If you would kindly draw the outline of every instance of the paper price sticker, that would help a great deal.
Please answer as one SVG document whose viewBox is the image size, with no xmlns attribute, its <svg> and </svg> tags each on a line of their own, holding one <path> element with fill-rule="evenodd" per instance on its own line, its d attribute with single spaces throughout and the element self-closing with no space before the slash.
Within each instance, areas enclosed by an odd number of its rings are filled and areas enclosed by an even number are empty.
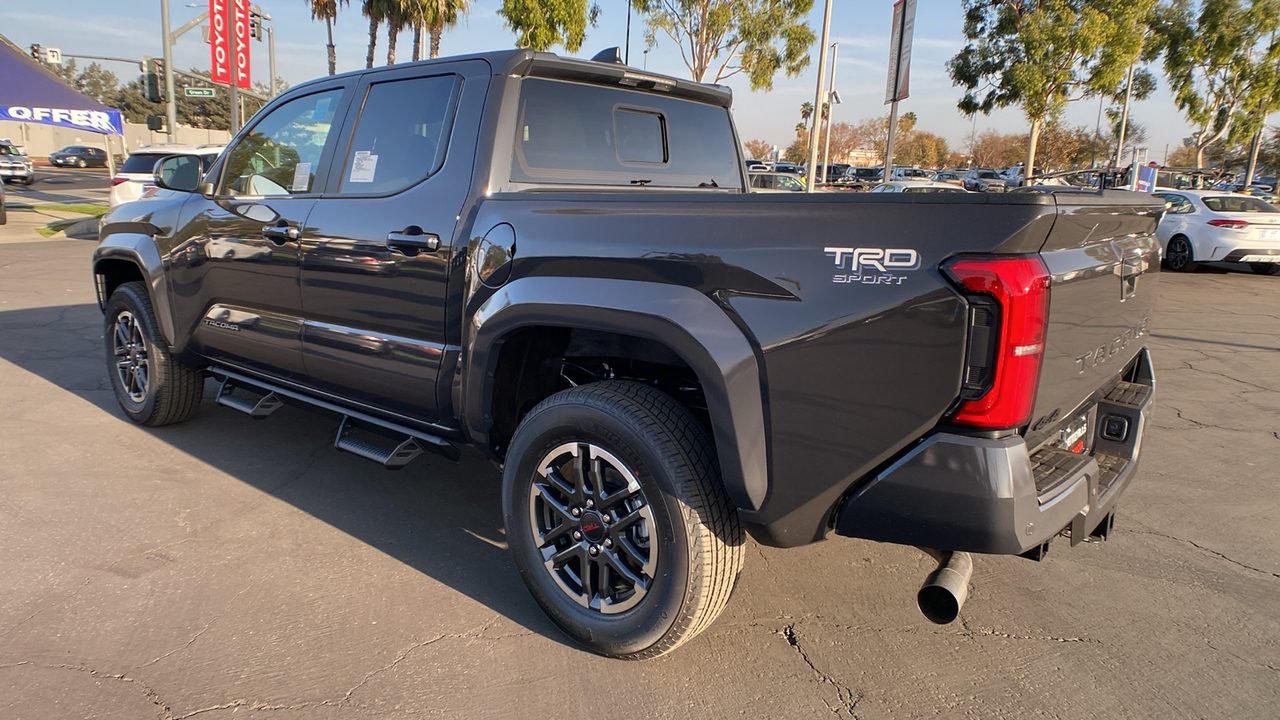
<svg viewBox="0 0 1280 720">
<path fill-rule="evenodd" d="M 305 193 L 309 190 L 311 163 L 307 162 L 301 162 L 296 165 L 292 181 L 291 191 L 295 193 Z"/>
<path fill-rule="evenodd" d="M 376 167 L 378 159 L 378 155 L 374 155 L 369 151 L 356 151 L 353 158 L 353 162 L 349 178 L 349 182 L 354 183 L 373 182 L 375 175 Z"/>
</svg>

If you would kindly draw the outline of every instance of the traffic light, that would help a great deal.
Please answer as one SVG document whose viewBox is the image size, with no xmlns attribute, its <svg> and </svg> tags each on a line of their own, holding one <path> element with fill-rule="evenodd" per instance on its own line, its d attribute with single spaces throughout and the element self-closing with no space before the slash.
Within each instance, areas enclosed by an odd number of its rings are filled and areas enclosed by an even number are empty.
<svg viewBox="0 0 1280 720">
<path fill-rule="evenodd" d="M 154 58 L 145 58 L 145 85 L 146 99 L 151 102 L 165 102 L 164 89 L 164 67 L 162 59 Z"/>
<path fill-rule="evenodd" d="M 39 61 L 43 59 L 43 49 L 41 45 L 37 44 L 31 44 L 30 49 L 31 57 Z"/>
<path fill-rule="evenodd" d="M 253 5 L 250 11 L 250 30 L 249 34 L 251 38 L 262 41 L 263 37 L 263 15 L 259 6 Z"/>
</svg>

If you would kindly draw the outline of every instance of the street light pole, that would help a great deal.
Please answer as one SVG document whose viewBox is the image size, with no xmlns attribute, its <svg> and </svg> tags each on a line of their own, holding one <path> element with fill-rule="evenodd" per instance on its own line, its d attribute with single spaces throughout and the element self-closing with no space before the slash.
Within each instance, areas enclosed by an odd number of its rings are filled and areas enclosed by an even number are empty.
<svg viewBox="0 0 1280 720">
<path fill-rule="evenodd" d="M 163 49 L 164 76 L 166 100 L 166 132 L 170 142 L 174 142 L 176 138 L 176 105 L 174 75 L 172 68 L 172 45 L 173 39 L 170 30 L 169 0 L 161 0 L 162 39 Z"/>
<path fill-rule="evenodd" d="M 274 27 L 273 23 L 267 27 L 269 56 L 270 88 L 270 95 L 273 99 L 277 93 L 276 66 L 274 44 Z M 263 17 L 270 22 L 270 15 Z"/>
<path fill-rule="evenodd" d="M 828 101 L 827 123 L 825 145 L 823 155 L 824 181 L 828 178 L 829 154 L 833 122 L 835 99 L 835 90 L 838 50 L 839 42 L 832 44 L 831 74 L 829 82 L 827 95 Z"/>
<path fill-rule="evenodd" d="M 809 138 L 808 158 L 806 176 L 806 191 L 811 193 L 814 189 L 818 155 L 818 142 L 817 134 L 821 126 L 822 97 L 826 82 L 827 56 L 832 8 L 832 0 L 826 0 L 821 37 L 820 58 L 813 113 L 814 117 L 814 129 Z"/>
<path fill-rule="evenodd" d="M 233 6 L 230 14 L 231 16 L 230 28 L 227 34 L 230 63 L 229 107 L 230 115 L 230 132 L 233 136 L 240 128 L 241 122 L 240 99 L 238 85 L 238 63 L 239 41 L 236 23 L 236 14 Z"/>
</svg>

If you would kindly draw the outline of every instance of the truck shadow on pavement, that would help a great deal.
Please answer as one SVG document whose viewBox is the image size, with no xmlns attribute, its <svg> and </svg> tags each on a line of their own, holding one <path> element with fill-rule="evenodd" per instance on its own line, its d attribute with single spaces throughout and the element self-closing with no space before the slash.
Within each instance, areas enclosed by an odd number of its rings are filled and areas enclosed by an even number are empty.
<svg viewBox="0 0 1280 720">
<path fill-rule="evenodd" d="M 189 422 L 163 428 L 138 428 L 203 463 L 279 499 L 461 593 L 526 628 L 568 646 L 572 646 L 530 598 L 507 551 L 501 513 L 500 472 L 475 450 L 465 448 L 460 463 L 427 453 L 395 473 L 332 448 L 338 417 L 290 405 L 259 421 L 213 402 L 217 384 L 210 378 L 200 410 Z M 0 311 L 1 358 L 83 399 L 120 421 L 122 430 L 136 427 L 120 411 L 103 362 L 102 316 L 95 303 Z M 218 482 L 201 478 L 192 482 Z"/>
</svg>

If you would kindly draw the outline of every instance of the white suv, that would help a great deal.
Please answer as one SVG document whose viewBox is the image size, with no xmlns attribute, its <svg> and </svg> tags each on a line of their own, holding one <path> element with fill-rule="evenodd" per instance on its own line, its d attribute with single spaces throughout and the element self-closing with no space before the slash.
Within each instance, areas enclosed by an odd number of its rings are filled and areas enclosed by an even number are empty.
<svg viewBox="0 0 1280 720">
<path fill-rule="evenodd" d="M 147 197 L 169 194 L 171 192 L 154 186 L 152 171 L 156 162 L 163 157 L 176 154 L 192 154 L 200 156 L 202 160 L 202 171 L 207 171 L 226 144 L 212 144 L 196 145 L 172 143 L 142 145 L 127 158 L 111 181 L 111 189 L 109 200 L 110 207 L 140 199 L 146 193 Z"/>
</svg>

